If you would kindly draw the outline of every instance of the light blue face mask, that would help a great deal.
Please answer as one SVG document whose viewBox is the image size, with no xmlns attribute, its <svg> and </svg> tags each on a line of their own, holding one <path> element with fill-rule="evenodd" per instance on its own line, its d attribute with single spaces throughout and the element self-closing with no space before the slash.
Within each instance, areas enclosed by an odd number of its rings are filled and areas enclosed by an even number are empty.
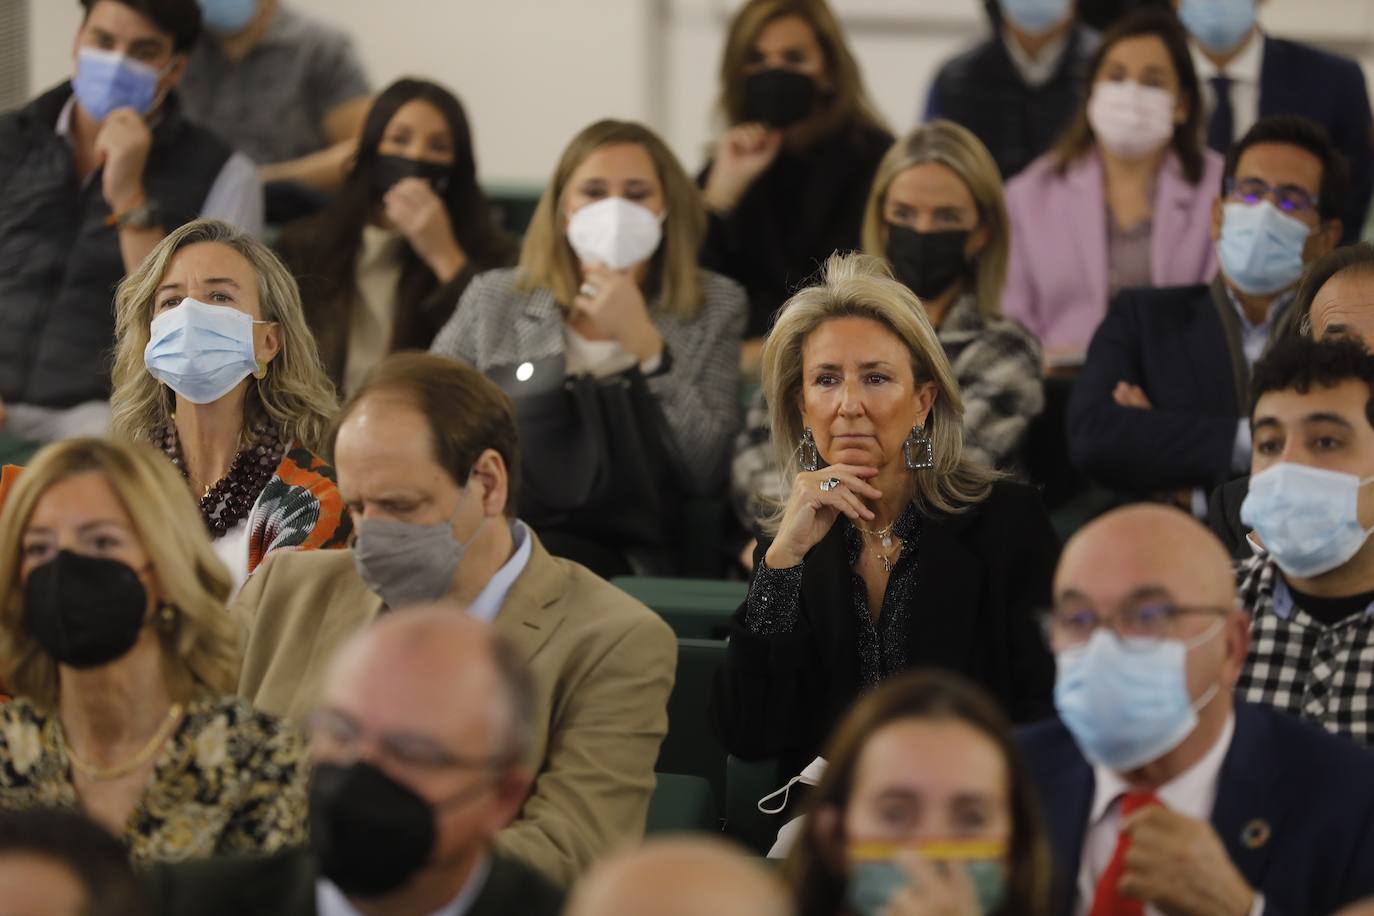
<svg viewBox="0 0 1374 916">
<path fill-rule="evenodd" d="M 1342 566 L 1358 552 L 1374 529 L 1365 530 L 1358 519 L 1358 500 L 1360 488 L 1374 481 L 1374 477 L 1361 479 L 1355 475 L 1286 462 L 1273 466 L 1253 476 L 1241 508 L 1241 521 L 1259 535 L 1264 547 L 1285 574 L 1302 579 L 1312 578 Z"/>
<path fill-rule="evenodd" d="M 1256 0 L 1181 0 L 1178 10 L 1179 18 L 1189 33 L 1202 45 L 1214 51 L 1223 52 L 1233 50 L 1251 32 L 1256 21 Z"/>
<path fill-rule="evenodd" d="M 1003 13 L 1010 22 L 1025 32 L 1033 35 L 1042 34 L 1066 19 L 1069 13 L 1070 0 L 1000 0 L 1000 6 Z"/>
<path fill-rule="evenodd" d="M 1188 651 L 1209 641 L 1221 630 L 1224 621 L 1218 620 L 1207 632 L 1188 642 L 1169 639 L 1123 638 L 1100 626 L 1084 645 L 1060 652 L 1056 658 L 1058 669 L 1054 693 L 1056 711 L 1087 759 L 1121 773 L 1131 770 L 1157 759 L 1179 745 L 1197 727 L 1197 712 L 1215 696 L 1219 686 L 1215 685 L 1194 705 L 1187 688 L 1186 663 Z"/>
<path fill-rule="evenodd" d="M 846 899 L 849 910 L 856 916 L 880 916 L 886 909 L 891 898 L 899 891 L 914 883 L 911 876 L 896 860 L 856 862 L 851 866 L 846 884 Z M 970 860 L 947 864 L 964 870 L 974 888 L 980 913 L 986 916 L 1002 905 L 1006 894 L 1005 868 L 999 860 Z"/>
<path fill-rule="evenodd" d="M 1250 295 L 1273 295 L 1295 284 L 1303 272 L 1303 249 L 1312 230 L 1305 223 L 1285 214 L 1268 200 L 1252 205 L 1236 202 L 1226 203 L 1223 208 L 1223 224 L 1217 248 L 1219 262 L 1225 274 L 1237 288 Z"/>
<path fill-rule="evenodd" d="M 230 307 L 210 305 L 189 298 L 154 318 L 151 325 L 149 342 L 145 349 L 145 365 L 150 374 L 192 404 L 209 404 L 226 395 L 257 367 L 252 326 L 269 322 L 256 322 L 248 315 Z"/>
<path fill-rule="evenodd" d="M 127 106 L 142 116 L 150 112 L 157 94 L 157 85 L 161 74 L 153 68 L 117 52 L 88 47 L 79 49 L 77 70 L 72 82 L 74 95 L 81 106 L 96 123 L 102 122 L 113 111 Z"/>
<path fill-rule="evenodd" d="M 244 30 L 252 21 L 257 11 L 257 0 L 199 0 L 204 25 L 207 29 L 220 35 L 234 35 Z"/>
</svg>

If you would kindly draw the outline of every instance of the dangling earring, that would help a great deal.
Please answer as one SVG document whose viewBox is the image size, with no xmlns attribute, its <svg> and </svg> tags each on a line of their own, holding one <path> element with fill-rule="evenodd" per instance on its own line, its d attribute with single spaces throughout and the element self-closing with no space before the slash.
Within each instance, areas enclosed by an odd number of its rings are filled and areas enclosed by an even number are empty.
<svg viewBox="0 0 1374 916">
<path fill-rule="evenodd" d="M 814 471 L 819 469 L 820 465 L 819 453 L 810 427 L 806 427 L 799 443 L 800 463 L 801 469 L 805 471 Z"/>
<path fill-rule="evenodd" d="M 159 627 L 165 633 L 171 634 L 175 629 L 176 625 L 176 609 L 172 605 L 163 603 L 159 607 L 157 613 Z"/>
<path fill-rule="evenodd" d="M 933 443 L 931 438 L 920 425 L 916 425 L 902 445 L 905 465 L 908 470 L 925 470 L 934 467 Z"/>
<path fill-rule="evenodd" d="M 259 359 L 256 363 L 256 367 L 253 373 L 254 379 L 261 380 L 265 378 L 267 374 L 267 363 Z"/>
</svg>

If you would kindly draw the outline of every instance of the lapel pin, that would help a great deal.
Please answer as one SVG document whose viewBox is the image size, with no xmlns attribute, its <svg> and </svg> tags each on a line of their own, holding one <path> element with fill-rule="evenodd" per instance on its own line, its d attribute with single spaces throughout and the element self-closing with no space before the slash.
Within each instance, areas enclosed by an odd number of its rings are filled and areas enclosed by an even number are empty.
<svg viewBox="0 0 1374 916">
<path fill-rule="evenodd" d="M 1266 820 L 1257 818 L 1250 821 L 1244 826 L 1241 832 L 1241 842 L 1246 848 L 1257 849 L 1265 845 L 1271 837 L 1272 833 L 1271 827 Z"/>
</svg>

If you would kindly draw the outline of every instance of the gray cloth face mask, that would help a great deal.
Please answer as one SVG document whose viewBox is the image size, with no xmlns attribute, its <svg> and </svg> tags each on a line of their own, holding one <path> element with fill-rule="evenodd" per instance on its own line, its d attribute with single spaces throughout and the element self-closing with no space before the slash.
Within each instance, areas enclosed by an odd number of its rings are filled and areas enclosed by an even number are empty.
<svg viewBox="0 0 1374 916">
<path fill-rule="evenodd" d="M 454 539 L 452 525 L 472 489 L 470 480 L 449 520 L 433 524 L 422 524 L 384 519 L 360 520 L 353 555 L 358 574 L 369 589 L 382 598 L 388 608 L 395 609 L 439 599 L 452 589 L 455 576 L 466 551 L 480 533 L 487 520 L 485 516 L 465 543 Z"/>
</svg>

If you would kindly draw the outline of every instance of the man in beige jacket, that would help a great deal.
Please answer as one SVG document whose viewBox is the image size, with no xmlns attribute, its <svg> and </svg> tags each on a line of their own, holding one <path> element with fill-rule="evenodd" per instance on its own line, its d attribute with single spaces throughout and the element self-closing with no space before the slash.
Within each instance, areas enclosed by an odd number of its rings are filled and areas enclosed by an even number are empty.
<svg viewBox="0 0 1374 916">
<path fill-rule="evenodd" d="M 675 675 L 676 639 L 652 611 L 577 564 L 550 556 L 530 529 L 512 516 L 518 489 L 519 447 L 510 403 L 500 389 L 472 368 L 425 354 L 402 354 L 382 362 L 343 408 L 334 447 L 339 486 L 358 528 L 357 543 L 350 551 L 275 552 L 251 577 L 235 601 L 234 612 L 247 632 L 239 691 L 265 712 L 300 718 L 315 705 L 323 673 L 339 645 L 385 610 L 442 599 L 458 603 L 515 644 L 534 673 L 540 706 L 530 763 L 535 785 L 515 822 L 498 836 L 497 851 L 519 858 L 566 887 L 608 848 L 642 837 L 657 755 L 667 727 L 666 705 Z"/>
</svg>

